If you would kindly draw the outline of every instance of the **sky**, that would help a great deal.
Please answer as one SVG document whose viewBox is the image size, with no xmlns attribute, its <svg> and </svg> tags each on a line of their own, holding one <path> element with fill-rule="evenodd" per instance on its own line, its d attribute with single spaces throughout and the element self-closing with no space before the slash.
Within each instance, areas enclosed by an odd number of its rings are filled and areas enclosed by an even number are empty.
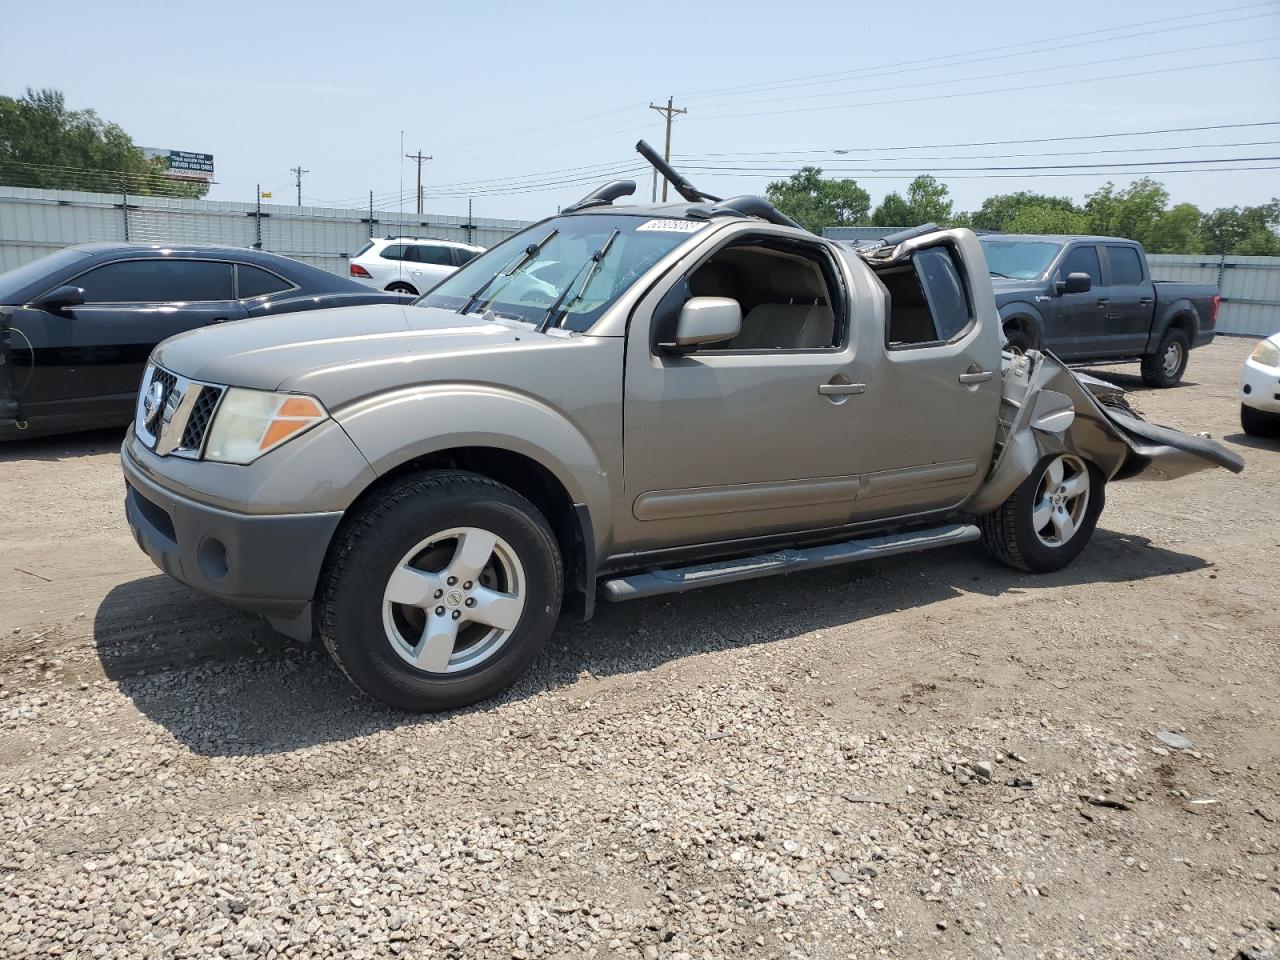
<svg viewBox="0 0 1280 960">
<path fill-rule="evenodd" d="M 1280 195 L 1280 1 L 1080 0 L 1070 3 L 920 1 L 912 4 L 651 1 L 640 7 L 581 2 L 364 3 L 210 0 L 200 4 L 0 0 L 0 94 L 20 96 L 27 87 L 61 89 L 73 109 L 90 108 L 124 127 L 138 145 L 212 153 L 216 171 L 209 199 L 252 201 L 258 184 L 278 203 L 296 202 L 293 167 L 301 165 L 303 204 L 360 207 L 414 210 L 416 164 L 402 155 L 422 151 L 426 213 L 478 216 L 534 220 L 618 176 L 634 176 L 647 200 L 652 182 L 633 145 L 642 136 L 661 150 L 665 121 L 650 105 L 674 97 L 673 162 L 702 189 L 721 196 L 756 193 L 806 162 L 857 180 L 876 200 L 925 171 L 948 183 L 957 210 L 975 209 L 990 194 L 1026 189 L 1081 199 L 1109 179 L 1121 185 L 1146 172 L 1165 183 L 1174 200 L 1209 208 L 1260 203 Z"/>
</svg>

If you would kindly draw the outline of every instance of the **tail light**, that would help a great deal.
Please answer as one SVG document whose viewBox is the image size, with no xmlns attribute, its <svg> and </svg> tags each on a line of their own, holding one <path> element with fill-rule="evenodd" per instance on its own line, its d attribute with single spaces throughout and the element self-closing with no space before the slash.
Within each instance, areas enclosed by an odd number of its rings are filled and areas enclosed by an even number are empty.
<svg viewBox="0 0 1280 960">
<path fill-rule="evenodd" d="M 353 262 L 350 266 L 350 275 L 354 277 L 368 278 L 371 279 L 371 274 L 362 266 Z M 1215 299 L 1215 314 L 1216 312 L 1216 297 Z"/>
<path fill-rule="evenodd" d="M 1215 294 L 1212 299 L 1212 321 L 1216 326 L 1221 300 L 1220 295 Z"/>
</svg>

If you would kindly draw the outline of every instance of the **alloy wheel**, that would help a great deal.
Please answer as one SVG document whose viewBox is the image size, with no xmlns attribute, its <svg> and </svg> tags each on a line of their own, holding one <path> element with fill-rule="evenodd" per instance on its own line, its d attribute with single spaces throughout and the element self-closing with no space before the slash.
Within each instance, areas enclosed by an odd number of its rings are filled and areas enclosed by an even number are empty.
<svg viewBox="0 0 1280 960">
<path fill-rule="evenodd" d="M 1040 543 L 1050 547 L 1061 547 L 1072 539 L 1083 521 L 1088 508 L 1090 491 L 1090 476 L 1087 466 L 1074 455 L 1064 454 L 1056 457 L 1047 465 L 1039 483 L 1033 509 L 1032 524 Z"/>
</svg>

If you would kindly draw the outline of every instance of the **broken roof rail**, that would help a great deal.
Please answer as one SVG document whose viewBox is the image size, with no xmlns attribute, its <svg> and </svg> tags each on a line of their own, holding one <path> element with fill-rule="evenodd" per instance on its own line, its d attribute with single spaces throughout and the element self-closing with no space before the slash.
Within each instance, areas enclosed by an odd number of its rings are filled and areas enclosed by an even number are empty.
<svg viewBox="0 0 1280 960">
<path fill-rule="evenodd" d="M 636 144 L 635 148 L 668 182 L 685 200 L 693 203 L 706 202 L 719 203 L 721 198 L 700 191 L 688 180 L 672 168 L 668 162 L 642 138 Z"/>
<path fill-rule="evenodd" d="M 882 247 L 894 247 L 928 233 L 938 231 L 939 227 L 936 223 L 930 222 L 885 236 L 878 241 L 878 245 Z"/>
<path fill-rule="evenodd" d="M 610 205 L 617 199 L 634 194 L 636 190 L 636 181 L 628 179 L 621 179 L 608 182 L 590 193 L 579 201 L 563 209 L 561 213 L 571 213 L 594 206 Z"/>
</svg>

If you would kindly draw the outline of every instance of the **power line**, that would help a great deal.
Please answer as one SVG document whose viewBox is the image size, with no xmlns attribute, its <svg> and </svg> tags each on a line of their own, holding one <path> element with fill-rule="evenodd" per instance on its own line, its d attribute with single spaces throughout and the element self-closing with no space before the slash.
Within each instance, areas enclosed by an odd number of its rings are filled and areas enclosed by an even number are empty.
<svg viewBox="0 0 1280 960">
<path fill-rule="evenodd" d="M 1045 39 L 1015 42 L 939 56 L 903 61 L 882 63 L 849 70 L 807 75 L 779 80 L 759 81 L 755 83 L 685 93 L 685 98 L 694 99 L 725 93 L 739 93 L 776 87 L 781 84 L 802 83 L 824 78 L 844 78 L 854 75 L 879 72 L 886 69 L 912 65 L 932 63 L 938 66 L 951 66 L 939 62 L 995 52 L 1006 56 L 1021 56 L 1042 52 L 1035 50 L 1020 54 L 1009 52 L 1020 47 L 1049 45 L 1060 50 L 1062 41 L 1079 39 L 1155 25 L 1201 18 L 1215 14 L 1224 14 L 1267 7 L 1275 8 L 1274 0 L 1265 1 L 1225 9 L 1137 22 Z M 1215 25 L 1215 21 L 1189 25 L 1182 30 Z"/>
<path fill-rule="evenodd" d="M 990 141 L 975 141 L 952 143 L 936 143 L 905 145 L 775 151 L 745 151 L 701 154 L 675 154 L 678 159 L 696 159 L 704 157 L 774 156 L 794 155 L 835 154 L 840 155 L 857 152 L 889 152 L 922 149 L 939 149 L 1067 142 L 1078 140 L 1095 140 L 1180 133 L 1280 126 L 1280 120 L 1194 126 L 1135 131 L 1127 131 Z"/>
<path fill-rule="evenodd" d="M 1014 171 L 1105 168 L 1112 169 L 1148 166 L 1152 161 L 1062 164 L 908 168 L 900 173 L 927 172 Z M 1280 156 L 1248 156 L 1187 160 L 1157 160 L 1158 165 L 1188 167 L 1202 164 L 1245 163 L 1280 161 Z M 791 172 L 791 168 L 758 168 L 734 166 L 694 165 L 685 164 L 685 169 L 719 173 L 728 172 L 742 172 L 766 175 Z M 873 172 L 883 172 L 897 168 L 866 167 L 841 171 L 843 173 L 857 173 L 864 169 Z"/>
<path fill-rule="evenodd" d="M 794 101 L 809 102 L 820 98 L 843 96 L 851 92 L 871 93 L 915 87 L 930 87 L 1032 74 L 1043 74 L 1046 69 L 1043 65 L 1019 70 L 1004 70 L 998 73 L 957 77 L 939 78 L 908 83 L 896 83 L 879 87 L 864 87 L 855 91 L 845 90 L 823 93 L 812 93 L 799 96 L 727 101 L 716 106 L 743 106 L 757 104 L 781 103 Z M 1170 57 L 1210 50 L 1260 43 L 1269 43 L 1280 39 L 1276 36 L 1229 41 L 1215 44 L 1200 44 L 1190 47 L 1141 53 L 1117 57 L 1107 57 L 1090 61 L 1077 61 L 1070 64 L 1071 69 L 1161 57 Z"/>
<path fill-rule="evenodd" d="M 766 116 L 854 109 L 865 107 L 946 100 L 997 93 L 1008 95 L 1008 86 L 979 90 L 957 92 L 916 97 L 857 102 L 805 108 L 795 107 L 783 110 L 713 115 L 704 116 L 705 120 L 720 120 L 744 117 L 756 118 Z M 1038 89 L 1173 73 L 1181 73 L 1224 66 L 1238 66 L 1280 59 L 1276 54 L 1256 58 L 1192 64 L 1119 74 L 1104 75 L 1032 84 L 1025 84 L 1018 87 L 1019 92 Z"/>
</svg>

